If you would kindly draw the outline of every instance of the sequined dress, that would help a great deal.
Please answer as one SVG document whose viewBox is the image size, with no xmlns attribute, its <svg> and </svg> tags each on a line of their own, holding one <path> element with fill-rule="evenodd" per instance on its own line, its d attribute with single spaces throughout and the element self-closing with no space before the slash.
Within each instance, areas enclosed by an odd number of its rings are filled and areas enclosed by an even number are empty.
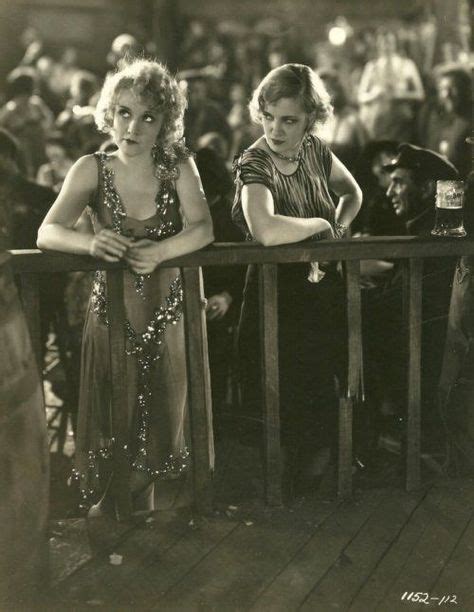
<svg viewBox="0 0 474 612">
<path fill-rule="evenodd" d="M 124 332 L 126 342 L 127 390 L 130 430 L 128 446 L 132 468 L 146 473 L 155 478 L 166 478 L 180 473 L 187 466 L 188 452 L 185 439 L 185 430 L 187 394 L 183 319 L 183 299 L 180 272 L 178 268 L 160 268 L 150 275 L 137 275 L 128 270 L 124 271 L 124 293 L 126 320 Z M 84 327 L 81 368 L 78 426 L 74 475 L 79 481 L 84 503 L 92 499 L 99 490 L 99 463 L 111 457 L 114 443 L 111 421 L 111 386 L 105 273 L 98 271 L 95 275 Z M 177 163 L 167 171 L 156 198 L 156 213 L 143 221 L 126 215 L 120 196 L 114 184 L 114 173 L 107 153 L 94 153 L 98 168 L 98 189 L 88 209 L 96 233 L 104 225 L 127 236 L 160 240 L 178 233 L 183 226 L 175 184 L 178 173 Z"/>
</svg>

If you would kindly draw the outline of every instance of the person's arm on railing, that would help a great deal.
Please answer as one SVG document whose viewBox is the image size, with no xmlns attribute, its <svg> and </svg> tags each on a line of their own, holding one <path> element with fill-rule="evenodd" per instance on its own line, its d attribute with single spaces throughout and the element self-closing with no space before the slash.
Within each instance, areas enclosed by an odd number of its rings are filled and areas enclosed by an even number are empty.
<svg viewBox="0 0 474 612">
<path fill-rule="evenodd" d="M 75 226 L 85 208 L 97 187 L 97 165 L 92 155 L 88 155 L 80 158 L 72 167 L 67 175 L 61 190 L 39 229 L 38 234 L 37 246 L 41 249 L 53 250 L 77 254 L 88 254 L 111 262 L 120 260 L 131 244 L 131 240 L 108 229 L 103 229 L 95 235 L 76 230 Z"/>
<path fill-rule="evenodd" d="M 179 165 L 180 173 L 176 185 L 182 212 L 185 219 L 185 226 L 182 231 L 171 237 L 158 242 L 148 239 L 142 239 L 135 242 L 127 252 L 125 259 L 135 273 L 147 274 L 153 271 L 157 265 L 166 260 L 190 253 L 204 247 L 214 240 L 212 222 L 210 213 L 195 163 L 191 158 Z"/>
<path fill-rule="evenodd" d="M 339 198 L 338 204 L 336 210 L 336 221 L 344 226 L 349 227 L 361 207 L 362 201 L 362 193 L 360 188 L 352 175 L 338 158 L 332 153 L 332 164 L 329 185 L 331 189 Z"/>
<path fill-rule="evenodd" d="M 255 240 L 266 246 L 271 246 L 299 242 L 316 234 L 331 233 L 331 225 L 327 220 L 318 217 L 310 218 L 296 218 L 275 214 L 273 197 L 269 189 L 262 184 L 252 183 L 242 187 L 242 209 L 251 234 Z"/>
<path fill-rule="evenodd" d="M 332 236 L 333 229 L 328 221 L 320 217 L 304 218 L 298 218 L 275 214 L 273 198 L 269 189 L 260 183 L 250 183 L 242 187 L 242 209 L 251 234 L 259 242 L 265 246 L 272 246 L 282 244 L 288 244 L 304 240 L 316 234 Z M 348 227 L 359 210 L 362 200 L 362 193 L 354 178 L 341 162 L 332 154 L 332 166 L 329 181 L 329 186 L 340 199 L 336 211 L 336 221 Z"/>
</svg>

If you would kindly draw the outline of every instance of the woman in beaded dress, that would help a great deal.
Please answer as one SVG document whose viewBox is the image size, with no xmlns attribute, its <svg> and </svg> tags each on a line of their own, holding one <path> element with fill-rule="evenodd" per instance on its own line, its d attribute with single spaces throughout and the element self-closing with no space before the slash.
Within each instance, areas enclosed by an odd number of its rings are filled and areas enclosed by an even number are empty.
<svg viewBox="0 0 474 612">
<path fill-rule="evenodd" d="M 59 195 L 43 222 L 38 235 L 38 248 L 92 255 L 109 262 L 123 260 L 129 265 L 123 276 L 126 315 L 127 391 L 130 429 L 129 440 L 132 494 L 150 488 L 155 479 L 171 477 L 186 468 L 188 452 L 185 439 L 186 383 L 182 293 L 180 273 L 178 268 L 157 268 L 161 262 L 199 249 L 213 240 L 212 223 L 196 166 L 182 140 L 185 100 L 176 82 L 162 65 L 148 60 L 134 60 L 106 79 L 96 110 L 96 121 L 100 130 L 110 132 L 118 149 L 109 153 L 101 152 L 81 157 L 70 170 Z M 84 329 L 75 469 L 84 503 L 96 499 L 100 490 L 99 463 L 113 453 L 113 434 L 110 421 L 111 391 L 105 273 L 98 271 L 95 277 Z M 76 231 L 75 225 L 86 207 L 95 233 L 90 234 Z M 114 507 L 112 496 L 106 490 L 99 503 L 92 507 L 90 514 L 95 515 Z"/>
<path fill-rule="evenodd" d="M 256 240 L 266 246 L 294 243 L 312 238 L 341 238 L 357 213 L 361 203 L 361 192 L 351 174 L 314 132 L 314 128 L 331 114 L 330 97 L 318 76 L 306 65 L 286 64 L 271 71 L 255 90 L 249 106 L 253 120 L 262 125 L 264 134 L 235 161 L 236 191 L 233 210 L 233 219 L 243 230 L 248 240 Z M 335 376 L 339 375 L 342 394 L 346 350 L 345 305 L 344 285 L 335 264 L 314 263 L 282 264 L 278 266 L 278 309 L 281 435 L 286 457 L 295 459 L 302 482 L 320 476 L 322 464 L 326 462 L 336 425 L 337 399 Z M 242 408 L 245 412 L 243 422 L 258 424 L 261 419 L 261 375 L 259 348 L 258 266 L 251 265 L 248 269 L 239 329 L 239 350 L 241 357 Z M 291 469 L 295 468 L 293 461 L 288 461 Z M 333 196 L 339 199 L 336 207 Z"/>
</svg>

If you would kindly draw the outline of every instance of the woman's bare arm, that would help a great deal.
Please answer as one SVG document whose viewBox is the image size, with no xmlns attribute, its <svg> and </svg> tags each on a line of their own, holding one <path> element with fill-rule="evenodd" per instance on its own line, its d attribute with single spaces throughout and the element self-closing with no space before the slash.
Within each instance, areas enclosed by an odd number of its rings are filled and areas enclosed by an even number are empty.
<svg viewBox="0 0 474 612">
<path fill-rule="evenodd" d="M 268 188 L 261 184 L 251 184 L 242 186 L 242 209 L 251 234 L 259 242 L 265 246 L 271 246 L 299 242 L 316 234 L 320 234 L 331 231 L 331 227 L 328 221 L 319 217 L 309 218 L 299 218 L 283 216 L 275 213 L 273 197 Z"/>
<path fill-rule="evenodd" d="M 329 181 L 329 185 L 332 191 L 340 198 L 336 210 L 336 221 L 343 224 L 348 227 L 356 216 L 362 204 L 362 193 L 360 188 L 352 175 L 340 160 L 332 153 L 332 166 Z"/>
<path fill-rule="evenodd" d="M 67 175 L 61 190 L 39 229 L 37 242 L 38 248 L 43 249 L 60 251 L 77 254 L 90 254 L 108 261 L 118 261 L 123 255 L 131 242 L 128 238 L 121 236 L 110 230 L 102 230 L 98 235 L 76 231 L 75 226 L 85 208 L 89 202 L 97 187 L 97 166 L 93 156 L 88 155 L 80 158 L 71 168 Z"/>
</svg>

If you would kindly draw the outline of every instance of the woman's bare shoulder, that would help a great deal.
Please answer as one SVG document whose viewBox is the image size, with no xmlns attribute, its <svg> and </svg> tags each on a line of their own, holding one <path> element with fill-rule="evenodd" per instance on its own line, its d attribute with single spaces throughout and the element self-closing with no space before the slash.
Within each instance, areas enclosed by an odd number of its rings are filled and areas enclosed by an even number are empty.
<svg viewBox="0 0 474 612">
<path fill-rule="evenodd" d="M 252 144 L 247 150 L 262 150 L 266 152 L 265 140 L 265 136 L 262 136 Z"/>
<path fill-rule="evenodd" d="M 90 154 L 79 157 L 69 170 L 69 180 L 80 181 L 83 188 L 95 188 L 96 184 L 97 184 L 98 168 L 97 162 L 94 154 Z"/>
</svg>

